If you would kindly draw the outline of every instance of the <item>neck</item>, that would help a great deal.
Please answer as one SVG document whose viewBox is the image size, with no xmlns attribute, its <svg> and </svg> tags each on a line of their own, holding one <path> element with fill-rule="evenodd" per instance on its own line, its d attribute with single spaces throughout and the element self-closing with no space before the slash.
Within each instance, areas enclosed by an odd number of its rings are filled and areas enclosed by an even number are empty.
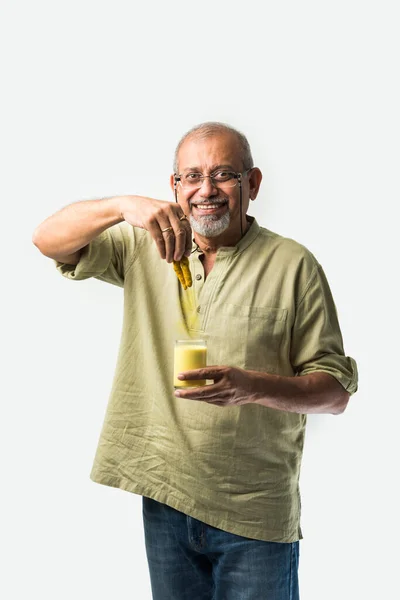
<svg viewBox="0 0 400 600">
<path fill-rule="evenodd" d="M 202 252 L 206 254 L 215 254 L 220 247 L 229 247 L 237 245 L 242 237 L 240 232 L 229 232 L 227 231 L 216 237 L 208 238 L 194 232 L 194 240 Z M 252 221 L 246 215 L 246 220 L 244 225 L 243 236 L 244 236 L 250 227 Z"/>
</svg>

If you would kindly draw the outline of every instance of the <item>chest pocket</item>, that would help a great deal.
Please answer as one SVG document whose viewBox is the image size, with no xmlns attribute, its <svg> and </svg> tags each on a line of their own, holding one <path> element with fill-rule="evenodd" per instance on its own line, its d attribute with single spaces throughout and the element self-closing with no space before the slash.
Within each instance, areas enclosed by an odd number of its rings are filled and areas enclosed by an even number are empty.
<svg viewBox="0 0 400 600">
<path fill-rule="evenodd" d="M 287 309 L 229 304 L 225 304 L 218 308 L 218 315 L 214 315 L 210 323 L 211 331 L 218 332 L 218 352 L 219 356 L 215 356 L 215 364 L 224 364 L 241 367 L 247 369 L 276 371 L 281 361 L 280 352 L 287 316 Z"/>
</svg>

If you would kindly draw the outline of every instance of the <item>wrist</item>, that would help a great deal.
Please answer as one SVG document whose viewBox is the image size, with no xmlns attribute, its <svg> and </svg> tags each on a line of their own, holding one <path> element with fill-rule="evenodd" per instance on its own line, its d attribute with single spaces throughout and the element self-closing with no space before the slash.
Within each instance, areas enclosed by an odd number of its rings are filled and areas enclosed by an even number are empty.
<svg viewBox="0 0 400 600">
<path fill-rule="evenodd" d="M 125 220 L 125 213 L 127 209 L 128 200 L 134 198 L 131 196 L 116 196 L 111 199 L 113 206 L 113 211 L 115 215 L 119 220 L 118 222 L 121 222 Z"/>
<path fill-rule="evenodd" d="M 258 404 L 263 404 L 267 395 L 270 374 L 263 372 L 252 370 L 248 371 L 251 381 L 250 389 L 251 389 L 252 402 Z"/>
</svg>

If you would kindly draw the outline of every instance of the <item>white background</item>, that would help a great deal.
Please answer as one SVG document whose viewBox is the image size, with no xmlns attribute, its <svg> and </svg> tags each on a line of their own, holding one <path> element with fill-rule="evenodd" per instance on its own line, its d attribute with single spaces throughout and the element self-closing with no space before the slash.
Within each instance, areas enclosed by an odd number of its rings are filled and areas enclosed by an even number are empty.
<svg viewBox="0 0 400 600">
<path fill-rule="evenodd" d="M 63 279 L 31 243 L 32 230 L 47 216 L 72 201 L 132 193 L 172 200 L 168 182 L 176 142 L 189 127 L 207 120 L 220 120 L 241 129 L 249 138 L 255 161 L 265 175 L 259 196 L 249 211 L 266 227 L 304 243 L 323 265 L 335 298 L 347 353 L 358 361 L 360 385 L 343 416 L 315 415 L 309 418 L 301 482 L 303 507 L 300 579 L 303 600 L 391 598 L 398 582 L 399 498 L 394 489 L 398 473 L 398 324 L 399 296 L 395 288 L 398 272 L 397 221 L 392 213 L 399 202 L 399 26 L 394 2 L 383 1 L 208 2 L 34 1 L 0 1 L 1 98 L 2 333 L 1 422 L 1 597 L 7 600 L 38 598 L 43 600 L 128 598 L 146 600 L 151 598 L 143 534 L 140 496 L 94 484 L 89 477 L 113 376 L 122 319 L 122 290 L 94 280 L 76 283 Z"/>
</svg>

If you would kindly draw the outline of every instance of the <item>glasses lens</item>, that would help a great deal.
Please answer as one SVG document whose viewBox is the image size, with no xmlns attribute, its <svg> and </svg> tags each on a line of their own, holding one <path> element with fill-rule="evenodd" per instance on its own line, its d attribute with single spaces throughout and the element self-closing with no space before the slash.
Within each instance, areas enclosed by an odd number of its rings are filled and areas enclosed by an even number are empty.
<svg viewBox="0 0 400 600">
<path fill-rule="evenodd" d="M 181 186 L 185 189 L 198 189 L 202 186 L 204 179 L 210 178 L 213 186 L 219 188 L 227 188 L 234 187 L 237 183 L 237 177 L 236 173 L 230 172 L 221 171 L 216 173 L 212 176 L 204 176 L 199 173 L 188 173 L 181 176 L 180 179 Z"/>
<path fill-rule="evenodd" d="M 185 174 L 180 177 L 180 182 L 183 188 L 186 189 L 196 189 L 201 187 L 203 180 L 203 178 L 201 174 L 195 173 L 187 173 L 189 174 Z"/>
</svg>

